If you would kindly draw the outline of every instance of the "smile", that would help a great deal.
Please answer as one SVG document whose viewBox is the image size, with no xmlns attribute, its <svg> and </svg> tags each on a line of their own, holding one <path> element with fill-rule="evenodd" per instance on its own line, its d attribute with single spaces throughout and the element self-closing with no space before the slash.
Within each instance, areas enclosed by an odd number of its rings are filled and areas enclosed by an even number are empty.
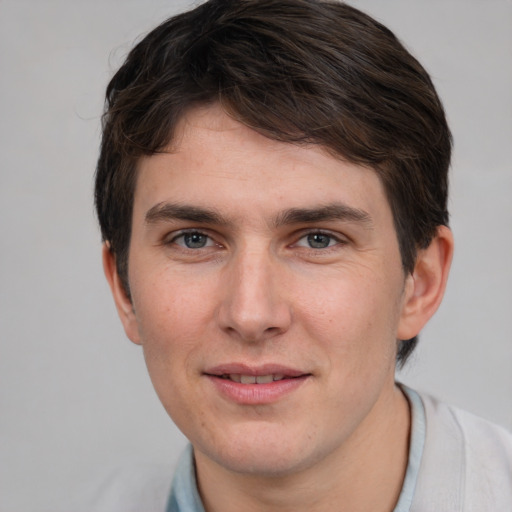
<svg viewBox="0 0 512 512">
<path fill-rule="evenodd" d="M 204 375 L 213 386 L 216 394 L 231 402 L 243 405 L 257 405 L 272 404 L 284 399 L 298 390 L 312 377 L 311 373 L 274 364 L 257 366 L 249 366 L 237 363 L 217 366 L 206 371 Z"/>
</svg>

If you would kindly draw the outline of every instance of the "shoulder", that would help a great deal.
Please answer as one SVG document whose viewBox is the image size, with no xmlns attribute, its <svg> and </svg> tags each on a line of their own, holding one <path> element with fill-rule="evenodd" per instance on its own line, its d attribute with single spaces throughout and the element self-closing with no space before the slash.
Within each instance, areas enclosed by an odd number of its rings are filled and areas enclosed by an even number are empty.
<svg viewBox="0 0 512 512">
<path fill-rule="evenodd" d="M 425 406 L 427 442 L 431 444 L 437 444 L 442 441 L 447 444 L 452 444 L 455 449 L 459 449 L 464 457 L 463 462 L 471 467 L 477 464 L 482 469 L 496 470 L 501 469 L 512 474 L 512 433 L 506 429 L 465 411 L 443 403 L 427 395 L 420 395 Z M 508 484 L 512 486 L 512 480 L 508 480 Z"/>
<path fill-rule="evenodd" d="M 420 395 L 425 408 L 426 430 L 425 444 L 417 486 L 418 501 L 435 502 L 443 511 L 448 503 L 454 506 L 446 510 L 479 511 L 512 510 L 512 433 L 501 427 L 467 412 L 440 402 L 427 395 Z"/>
</svg>

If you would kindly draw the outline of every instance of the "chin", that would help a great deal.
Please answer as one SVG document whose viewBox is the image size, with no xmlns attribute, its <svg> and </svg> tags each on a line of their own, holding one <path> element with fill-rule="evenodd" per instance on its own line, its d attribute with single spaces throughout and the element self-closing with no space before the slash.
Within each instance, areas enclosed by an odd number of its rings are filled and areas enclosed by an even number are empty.
<svg viewBox="0 0 512 512">
<path fill-rule="evenodd" d="M 313 465 L 322 458 L 321 447 L 314 448 L 314 442 L 311 435 L 294 435 L 289 429 L 285 429 L 281 426 L 277 434 L 270 428 L 248 429 L 244 432 L 239 432 L 231 436 L 222 443 L 216 443 L 212 446 L 203 447 L 199 445 L 195 445 L 202 453 L 217 464 L 230 471 L 240 474 L 263 477 L 285 477 L 305 469 Z M 325 449 L 326 455 L 331 450 Z"/>
<path fill-rule="evenodd" d="M 240 474 L 261 477 L 263 478 L 268 477 L 274 478 L 279 477 L 285 477 L 298 472 L 309 466 L 308 461 L 296 454 L 292 455 L 274 451 L 271 453 L 262 453 L 261 450 L 249 450 L 230 454 L 220 455 L 216 454 L 216 462 L 228 470 Z"/>
</svg>

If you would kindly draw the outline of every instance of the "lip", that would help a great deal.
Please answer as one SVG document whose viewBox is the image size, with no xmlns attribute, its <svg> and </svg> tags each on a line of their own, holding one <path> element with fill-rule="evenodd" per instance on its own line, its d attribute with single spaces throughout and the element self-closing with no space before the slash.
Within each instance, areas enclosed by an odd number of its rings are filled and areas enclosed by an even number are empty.
<svg viewBox="0 0 512 512">
<path fill-rule="evenodd" d="M 277 364 L 249 365 L 241 363 L 229 363 L 215 366 L 204 371 L 205 374 L 215 376 L 220 376 L 228 374 L 240 374 L 254 376 L 260 376 L 272 374 L 282 374 L 290 378 L 302 376 L 309 373 L 301 370 L 282 365 Z"/>
<path fill-rule="evenodd" d="M 277 364 L 265 364 L 255 366 L 237 363 L 230 363 L 215 366 L 207 369 L 203 374 L 223 398 L 241 405 L 262 405 L 275 403 L 297 390 L 311 377 L 311 373 Z M 283 379 L 261 384 L 244 384 L 222 377 L 230 374 L 238 374 L 256 377 L 270 375 L 270 374 L 283 376 Z"/>
</svg>

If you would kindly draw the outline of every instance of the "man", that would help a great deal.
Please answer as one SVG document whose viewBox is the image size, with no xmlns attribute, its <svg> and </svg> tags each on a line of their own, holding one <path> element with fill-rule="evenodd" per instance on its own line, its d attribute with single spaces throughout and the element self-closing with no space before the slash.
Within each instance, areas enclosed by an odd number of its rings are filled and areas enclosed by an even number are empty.
<svg viewBox="0 0 512 512">
<path fill-rule="evenodd" d="M 167 505 L 151 500 L 138 506 L 142 510 L 198 511 L 265 510 L 371 511 L 508 510 L 512 504 L 512 438 L 507 432 L 394 383 L 395 364 L 404 364 L 417 342 L 417 336 L 442 301 L 453 250 L 446 205 L 451 138 L 442 107 L 427 73 L 386 28 L 347 4 L 317 0 L 211 0 L 160 25 L 134 48 L 108 87 L 102 147 L 97 170 L 96 203 L 104 240 L 104 267 L 125 332 L 133 342 L 142 345 L 152 383 L 167 412 L 192 443 L 178 466 Z"/>
</svg>

